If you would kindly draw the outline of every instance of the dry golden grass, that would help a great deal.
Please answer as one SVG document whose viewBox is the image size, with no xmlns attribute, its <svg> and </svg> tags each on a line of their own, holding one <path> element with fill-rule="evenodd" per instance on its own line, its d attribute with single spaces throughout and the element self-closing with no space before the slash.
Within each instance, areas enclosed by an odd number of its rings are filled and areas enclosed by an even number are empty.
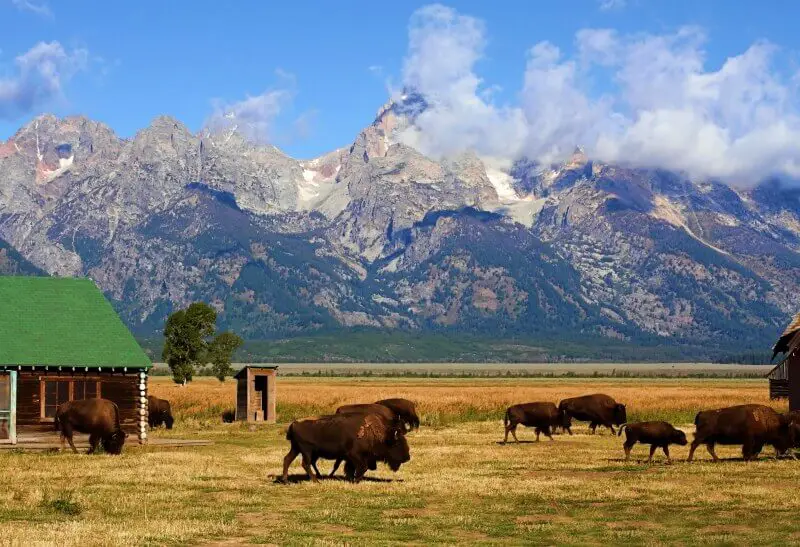
<svg viewBox="0 0 800 547">
<path fill-rule="evenodd" d="M 278 421 L 288 422 L 303 416 L 334 412 L 337 407 L 344 404 L 373 401 L 389 397 L 404 397 L 415 401 L 424 424 L 437 426 L 463 421 L 500 419 L 508 405 L 531 401 L 551 401 L 556 403 L 562 398 L 600 392 L 608 394 L 627 405 L 629 420 L 665 419 L 679 423 L 691 423 L 697 410 L 748 403 L 768 404 L 785 411 L 785 402 L 770 401 L 765 380 L 636 379 L 424 379 L 278 378 Z M 174 411 L 185 418 L 205 418 L 217 420 L 223 411 L 233 409 L 235 398 L 235 381 L 221 382 L 206 378 L 198 379 L 186 388 L 175 384 L 162 376 L 151 381 L 151 394 L 171 400 Z"/>
<path fill-rule="evenodd" d="M 278 379 L 279 419 L 331 410 L 340 404 L 399 395 L 417 400 L 426 425 L 408 436 L 413 459 L 395 475 L 382 465 L 358 486 L 334 479 L 312 484 L 303 480 L 299 461 L 290 469 L 297 483 L 285 486 L 274 482 L 289 444 L 284 440 L 285 424 L 253 427 L 222 423 L 216 410 L 233 407 L 233 384 L 202 379 L 185 389 L 158 378 L 150 391 L 171 400 L 179 414 L 174 430 L 153 435 L 213 439 L 214 446 L 184 449 L 127 446 L 122 456 L 0 453 L 0 544 L 86 545 L 219 543 L 318 544 L 477 543 L 530 544 L 761 544 L 792 543 L 800 538 L 800 523 L 793 518 L 800 509 L 800 462 L 767 458 L 749 464 L 734 460 L 712 465 L 702 448 L 699 462 L 651 465 L 622 461 L 621 439 L 608 434 L 588 435 L 584 426 L 551 442 L 499 445 L 503 430 L 498 418 L 506 404 L 529 400 L 557 400 L 563 396 L 604 391 L 626 402 L 633 416 L 692 416 L 697 409 L 747 402 L 765 402 L 765 381 L 672 380 L 418 380 Z M 738 447 L 719 448 L 722 457 L 738 457 Z M 676 460 L 686 459 L 687 447 L 673 448 Z M 647 448 L 635 447 L 634 457 L 645 459 Z M 530 430 L 519 431 L 522 441 L 534 438 Z M 331 465 L 321 462 L 323 473 Z"/>
</svg>

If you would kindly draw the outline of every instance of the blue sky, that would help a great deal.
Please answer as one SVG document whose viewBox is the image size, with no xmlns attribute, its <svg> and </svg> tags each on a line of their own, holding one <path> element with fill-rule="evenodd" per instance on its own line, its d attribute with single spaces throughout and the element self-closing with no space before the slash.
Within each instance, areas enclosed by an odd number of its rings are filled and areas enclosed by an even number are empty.
<svg viewBox="0 0 800 547">
<path fill-rule="evenodd" d="M 408 78 L 409 26 L 428 28 L 412 15 L 427 2 L 154 2 L 62 2 L 35 0 L 0 0 L 0 140 L 6 139 L 37 113 L 83 114 L 108 124 L 121 136 L 131 136 L 159 114 L 175 116 L 197 132 L 214 113 L 236 108 L 239 101 L 271 92 L 280 92 L 273 109 L 265 113 L 264 137 L 296 157 L 312 157 L 351 142 L 389 96 L 388 87 L 398 88 Z M 690 26 L 702 35 L 703 71 L 715 72 L 728 60 L 766 39 L 776 47 L 768 74 L 779 75 L 784 88 L 792 93 L 800 40 L 789 23 L 800 17 L 800 3 L 788 1 L 763 3 L 720 1 L 578 0 L 571 2 L 492 2 L 468 1 L 446 4 L 461 18 L 447 28 L 457 34 L 472 20 L 481 24 L 480 38 L 475 58 L 465 70 L 480 79 L 481 97 L 494 112 L 520 105 L 531 47 L 545 41 L 559 50 L 563 60 L 579 55 L 577 35 L 583 29 L 606 29 L 621 37 L 673 35 Z M 605 96 L 616 103 L 616 79 L 623 70 L 601 63 L 582 72 L 580 89 L 583 102 Z M 50 47 L 35 59 L 57 57 L 56 73 L 36 74 L 20 85 L 22 67 L 18 59 L 42 42 Z M 628 98 L 620 111 L 634 120 L 640 107 Z M 486 127 L 472 128 L 478 140 L 488 139 Z M 441 131 L 418 136 L 421 141 L 442 138 Z M 556 137 L 563 133 L 564 120 L 557 120 Z M 577 138 L 593 139 L 583 126 Z M 542 155 L 542 143 L 529 144 Z M 491 88 L 491 98 L 482 92 Z"/>
</svg>

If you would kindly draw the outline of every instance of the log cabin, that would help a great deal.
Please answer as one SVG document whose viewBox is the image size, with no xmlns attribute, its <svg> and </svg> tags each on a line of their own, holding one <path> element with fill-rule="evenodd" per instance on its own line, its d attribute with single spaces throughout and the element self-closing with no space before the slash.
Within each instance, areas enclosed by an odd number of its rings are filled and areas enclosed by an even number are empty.
<svg viewBox="0 0 800 547">
<path fill-rule="evenodd" d="M 783 332 L 773 347 L 772 360 L 780 353 L 784 354 L 783 358 L 770 372 L 767 376 L 769 380 L 770 399 L 788 398 L 790 410 L 800 410 L 800 313 L 797 313 Z"/>
<path fill-rule="evenodd" d="M 90 279 L 45 277 L 0 276 L 0 442 L 16 444 L 17 436 L 54 430 L 54 418 L 57 406 L 65 401 L 96 397 L 108 399 L 118 404 L 123 429 L 130 434 L 137 434 L 140 444 L 147 441 L 147 375 L 152 363 L 102 293 Z"/>
</svg>

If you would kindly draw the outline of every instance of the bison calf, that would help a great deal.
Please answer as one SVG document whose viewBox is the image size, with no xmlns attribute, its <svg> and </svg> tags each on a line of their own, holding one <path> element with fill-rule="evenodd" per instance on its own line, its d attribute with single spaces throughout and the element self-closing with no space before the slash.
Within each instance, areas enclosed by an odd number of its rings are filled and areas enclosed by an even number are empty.
<svg viewBox="0 0 800 547">
<path fill-rule="evenodd" d="M 171 406 L 168 400 L 158 398 L 151 395 L 147 397 L 148 403 L 148 422 L 150 428 L 155 428 L 162 424 L 166 425 L 166 429 L 172 429 L 174 421 L 171 411 Z"/>
<path fill-rule="evenodd" d="M 567 413 L 558 409 L 555 404 L 548 402 L 535 402 L 515 405 L 508 408 L 504 417 L 505 434 L 503 444 L 507 442 L 509 432 L 511 433 L 515 441 L 519 442 L 515 432 L 518 425 L 535 428 L 537 443 L 542 432 L 552 441 L 551 427 L 561 427 L 570 432 L 571 420 Z"/>
<path fill-rule="evenodd" d="M 791 423 L 791 419 L 764 405 L 748 404 L 698 412 L 695 418 L 696 431 L 687 460 L 691 463 L 696 448 L 701 444 L 705 444 L 714 462 L 719 460 L 714 450 L 715 444 L 732 445 L 742 445 L 742 456 L 747 461 L 756 458 L 765 444 L 770 444 L 776 449 L 776 456 L 795 445 L 795 429 Z"/>
<path fill-rule="evenodd" d="M 74 452 L 78 453 L 72 440 L 74 431 L 89 434 L 89 446 L 88 455 L 96 451 L 98 444 L 101 444 L 105 452 L 112 454 L 120 454 L 127 435 L 121 428 L 120 423 L 119 410 L 116 404 L 108 400 L 99 398 L 83 399 L 63 403 L 57 407 L 54 423 L 55 430 L 61 432 L 61 444 L 63 450 L 65 438 Z"/>
<path fill-rule="evenodd" d="M 631 450 L 636 443 L 646 444 L 650 444 L 650 451 L 647 463 L 650 463 L 656 450 L 660 447 L 663 451 L 667 458 L 667 462 L 671 463 L 668 445 L 673 444 L 684 446 L 689 443 L 684 432 L 673 427 L 670 423 L 663 421 L 650 421 L 646 422 L 633 423 L 620 425 L 618 435 L 622 434 L 624 429 L 626 433 L 626 440 L 623 445 L 625 453 L 625 461 L 629 460 Z"/>
</svg>

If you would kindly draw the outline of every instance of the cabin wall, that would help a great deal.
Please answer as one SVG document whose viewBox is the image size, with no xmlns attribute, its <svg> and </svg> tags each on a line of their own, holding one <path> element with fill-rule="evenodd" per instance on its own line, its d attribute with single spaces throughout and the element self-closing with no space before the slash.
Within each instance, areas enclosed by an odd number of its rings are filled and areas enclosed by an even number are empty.
<svg viewBox="0 0 800 547">
<path fill-rule="evenodd" d="M 138 369 L 125 372 L 98 371 L 78 372 L 68 371 L 22 370 L 18 372 L 17 395 L 17 423 L 19 431 L 50 431 L 54 429 L 53 421 L 42 418 L 42 381 L 46 379 L 81 380 L 100 381 L 100 397 L 113 401 L 119 408 L 122 428 L 129 433 L 138 435 L 140 431 L 140 378 Z"/>
</svg>

